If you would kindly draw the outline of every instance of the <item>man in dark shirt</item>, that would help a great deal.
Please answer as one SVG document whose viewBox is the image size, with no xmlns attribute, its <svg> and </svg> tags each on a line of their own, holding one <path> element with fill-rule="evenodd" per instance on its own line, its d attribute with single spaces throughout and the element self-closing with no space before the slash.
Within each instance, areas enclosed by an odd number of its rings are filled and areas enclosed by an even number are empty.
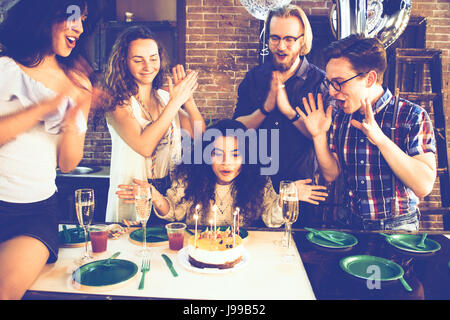
<svg viewBox="0 0 450 320">
<path fill-rule="evenodd" d="M 325 72 L 308 62 L 304 56 L 310 52 L 312 43 L 312 32 L 310 24 L 303 10 L 299 6 L 289 5 L 269 13 L 266 24 L 268 29 L 270 57 L 269 61 L 249 71 L 239 87 L 237 104 L 233 118 L 243 123 L 247 128 L 260 129 L 278 129 L 279 135 L 277 141 L 270 141 L 269 134 L 267 150 L 274 150 L 270 145 L 276 143 L 279 147 L 279 154 L 271 154 L 272 161 L 278 161 L 278 172 L 271 176 L 274 188 L 278 192 L 280 181 L 285 180 L 313 179 L 316 169 L 314 148 L 311 138 L 295 108 L 297 106 L 303 109 L 302 100 L 309 92 L 316 94 L 321 93 L 328 97 L 326 88 L 323 83 Z"/>
</svg>

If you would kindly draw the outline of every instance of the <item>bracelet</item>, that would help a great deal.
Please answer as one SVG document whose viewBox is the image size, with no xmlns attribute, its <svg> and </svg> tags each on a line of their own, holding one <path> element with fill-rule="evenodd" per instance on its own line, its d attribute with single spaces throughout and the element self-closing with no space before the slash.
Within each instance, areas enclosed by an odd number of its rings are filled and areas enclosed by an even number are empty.
<svg viewBox="0 0 450 320">
<path fill-rule="evenodd" d="M 292 122 L 298 121 L 297 120 L 301 117 L 299 113 L 298 114 L 297 110 L 295 116 L 291 119 L 289 120 Z"/>
<path fill-rule="evenodd" d="M 264 109 L 264 106 L 260 106 L 259 109 L 261 112 L 262 113 L 266 116 L 267 116 L 271 113 L 267 111 Z"/>
</svg>

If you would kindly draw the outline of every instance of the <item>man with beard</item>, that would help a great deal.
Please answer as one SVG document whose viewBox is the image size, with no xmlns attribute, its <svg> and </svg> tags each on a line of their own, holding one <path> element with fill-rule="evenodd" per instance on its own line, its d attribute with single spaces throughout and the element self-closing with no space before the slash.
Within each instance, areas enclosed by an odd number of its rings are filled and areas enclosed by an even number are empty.
<svg viewBox="0 0 450 320">
<path fill-rule="evenodd" d="M 311 138 L 295 108 L 299 107 L 303 110 L 302 99 L 310 92 L 314 94 L 322 93 L 327 103 L 328 92 L 323 83 L 325 75 L 323 71 L 308 62 L 305 56 L 311 49 L 313 36 L 310 24 L 306 15 L 300 7 L 293 5 L 288 5 L 269 13 L 266 23 L 269 41 L 270 59 L 265 63 L 254 68 L 247 73 L 238 90 L 238 100 L 233 118 L 243 123 L 247 128 L 260 129 L 277 129 L 279 133 L 279 140 L 270 142 L 270 133 L 267 138 L 268 142 L 267 150 L 274 150 L 270 144 L 279 144 L 279 154 L 271 154 L 272 161 L 278 161 L 279 169 L 277 173 L 271 176 L 274 187 L 278 192 L 280 181 L 285 180 L 313 179 L 317 167 L 315 159 L 314 148 Z M 311 212 L 313 208 L 308 204 L 300 202 L 302 215 L 307 211 Z M 260 138 L 264 131 L 259 130 Z"/>
</svg>

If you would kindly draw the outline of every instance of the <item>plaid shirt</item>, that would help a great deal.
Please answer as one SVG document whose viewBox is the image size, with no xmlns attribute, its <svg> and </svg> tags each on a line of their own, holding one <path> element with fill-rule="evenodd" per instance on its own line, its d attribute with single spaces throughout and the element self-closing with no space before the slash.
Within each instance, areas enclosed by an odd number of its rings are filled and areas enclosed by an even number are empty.
<svg viewBox="0 0 450 320">
<path fill-rule="evenodd" d="M 350 124 L 351 118 L 361 122 L 365 116 L 358 111 L 352 114 L 346 114 L 340 109 L 335 116 L 330 134 L 330 150 L 338 155 L 344 178 L 349 189 L 349 194 L 355 208 L 355 213 L 366 219 L 378 219 L 389 218 L 395 215 L 391 211 L 391 202 L 393 197 L 392 186 L 392 171 L 377 147 L 370 142 L 364 133 Z M 422 107 L 401 98 L 398 105 L 398 117 L 394 132 L 394 141 L 404 152 L 410 156 L 431 152 L 436 153 L 434 133 L 432 123 L 427 113 Z M 386 136 L 390 138 L 393 118 L 395 99 L 388 88 L 383 95 L 373 107 L 375 119 Z M 414 212 L 417 208 L 419 201 L 417 196 L 397 178 L 395 186 L 396 190 L 395 207 L 398 215 Z"/>
</svg>

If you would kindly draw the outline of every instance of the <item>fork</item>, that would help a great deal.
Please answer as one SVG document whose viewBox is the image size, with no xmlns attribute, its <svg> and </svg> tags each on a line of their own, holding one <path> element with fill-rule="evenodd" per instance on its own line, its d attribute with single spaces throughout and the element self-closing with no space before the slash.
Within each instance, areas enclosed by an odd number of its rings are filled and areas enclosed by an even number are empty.
<svg viewBox="0 0 450 320">
<path fill-rule="evenodd" d="M 149 271 L 150 271 L 150 260 L 149 258 L 147 259 L 143 259 L 142 261 L 141 270 L 142 274 L 140 282 L 139 287 L 138 289 L 140 290 L 144 289 L 145 274 Z"/>
</svg>

